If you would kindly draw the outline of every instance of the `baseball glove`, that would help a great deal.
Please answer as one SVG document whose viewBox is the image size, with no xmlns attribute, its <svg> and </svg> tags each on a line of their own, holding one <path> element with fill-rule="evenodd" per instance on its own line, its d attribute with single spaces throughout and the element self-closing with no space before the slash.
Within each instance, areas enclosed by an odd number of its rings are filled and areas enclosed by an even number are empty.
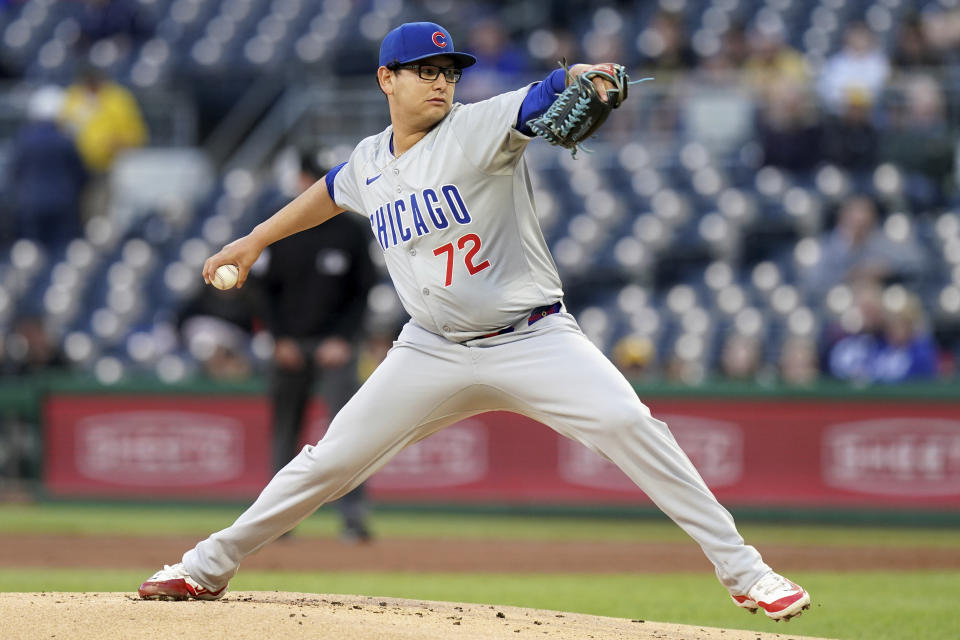
<svg viewBox="0 0 960 640">
<path fill-rule="evenodd" d="M 597 64 L 575 77 L 571 76 L 565 62 L 561 61 L 561 67 L 565 70 L 569 84 L 544 114 L 527 122 L 527 126 L 536 134 L 551 144 L 570 149 L 574 157 L 581 142 L 593 135 L 605 121 L 613 109 L 618 107 L 627 99 L 629 78 L 624 67 L 618 64 L 610 63 Z M 606 90 L 607 101 L 603 101 L 591 78 L 600 77 L 612 82 L 614 88 Z"/>
</svg>

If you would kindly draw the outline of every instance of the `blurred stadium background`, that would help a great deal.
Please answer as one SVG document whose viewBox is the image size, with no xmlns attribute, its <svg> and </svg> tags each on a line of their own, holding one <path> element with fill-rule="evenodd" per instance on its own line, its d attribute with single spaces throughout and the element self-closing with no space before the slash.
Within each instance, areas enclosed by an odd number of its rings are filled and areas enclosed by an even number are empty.
<svg viewBox="0 0 960 640">
<path fill-rule="evenodd" d="M 537 141 L 527 149 L 545 234 L 566 285 L 567 303 L 587 333 L 643 391 L 713 396 L 747 388 L 771 397 L 810 392 L 805 398 L 850 398 L 864 406 L 897 396 L 914 408 L 935 394 L 937 408 L 916 435 L 935 445 L 937 499 L 956 510 L 960 472 L 956 363 L 960 353 L 960 207 L 956 164 L 960 101 L 960 7 L 955 0 L 662 0 L 658 2 L 327 0 L 7 0 L 0 3 L 0 157 L 2 223 L 0 253 L 0 469 L 6 487 L 36 489 L 44 457 L 42 429 L 50 392 L 79 389 L 104 394 L 255 392 L 269 365 L 273 342 L 254 320 L 184 331 L 184 311 L 201 300 L 226 317 L 245 303 L 237 292 L 210 296 L 198 274 L 205 257 L 261 220 L 278 190 L 288 190 L 303 151 L 329 166 L 346 159 L 353 144 L 387 124 L 386 106 L 372 78 L 380 39 L 400 21 L 435 20 L 481 60 L 457 88 L 457 98 L 467 103 L 542 78 L 558 61 L 622 61 L 636 78 L 650 76 L 577 158 Z M 71 89 L 91 74 L 112 80 L 131 95 L 146 128 L 86 173 L 96 192 L 51 215 L 39 230 L 23 219 L 23 131 L 45 119 L 58 120 L 67 135 L 83 135 L 66 111 Z M 390 334 L 404 316 L 386 278 L 370 293 L 367 329 L 371 335 Z M 881 446 L 912 437 L 909 408 L 893 434 L 885 424 Z M 73 235 L 48 233 L 53 228 L 77 229 Z M 859 233 L 852 249 L 843 233 Z M 126 119 L 116 127 L 136 130 Z"/>
</svg>

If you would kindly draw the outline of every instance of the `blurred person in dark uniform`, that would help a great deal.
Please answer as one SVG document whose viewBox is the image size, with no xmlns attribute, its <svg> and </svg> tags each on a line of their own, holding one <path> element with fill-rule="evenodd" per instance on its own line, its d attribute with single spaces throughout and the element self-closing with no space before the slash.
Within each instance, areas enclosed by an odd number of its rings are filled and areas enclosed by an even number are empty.
<svg viewBox="0 0 960 640">
<path fill-rule="evenodd" d="M 273 244 L 266 252 L 266 265 L 260 278 L 265 299 L 265 321 L 275 340 L 273 373 L 270 387 L 275 429 L 275 468 L 280 469 L 296 455 L 306 408 L 317 381 L 332 417 L 346 403 L 359 386 L 356 360 L 355 345 L 362 331 L 368 293 L 375 280 L 375 270 L 369 254 L 369 233 L 363 220 L 353 215 L 336 216 L 323 225 L 293 235 Z M 364 486 L 360 485 L 337 502 L 344 523 L 343 540 L 365 542 L 371 538 L 367 524 Z M 303 192 L 326 173 L 311 154 L 302 154 L 296 193 Z M 272 203 L 266 210 L 271 212 L 277 209 Z"/>
<path fill-rule="evenodd" d="M 61 249 L 80 233 L 80 202 L 87 177 L 87 173 L 72 140 L 58 125 L 56 120 L 63 102 L 63 91 L 57 87 L 49 86 L 38 89 L 30 99 L 27 112 L 29 120 L 18 133 L 14 141 L 8 179 L 12 195 L 17 236 L 37 241 L 49 250 Z"/>
</svg>

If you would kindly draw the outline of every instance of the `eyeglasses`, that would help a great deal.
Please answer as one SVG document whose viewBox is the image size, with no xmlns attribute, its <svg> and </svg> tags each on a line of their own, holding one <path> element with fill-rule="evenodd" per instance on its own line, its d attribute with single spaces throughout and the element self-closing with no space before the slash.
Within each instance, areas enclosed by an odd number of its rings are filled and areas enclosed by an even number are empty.
<svg viewBox="0 0 960 640">
<path fill-rule="evenodd" d="M 453 84 L 458 82 L 462 75 L 462 69 L 457 68 L 441 67 L 434 65 L 420 65 L 410 64 L 408 65 L 397 65 L 394 69 L 401 69 L 416 70 L 421 79 L 432 82 L 436 80 L 442 72 L 446 82 Z"/>
</svg>

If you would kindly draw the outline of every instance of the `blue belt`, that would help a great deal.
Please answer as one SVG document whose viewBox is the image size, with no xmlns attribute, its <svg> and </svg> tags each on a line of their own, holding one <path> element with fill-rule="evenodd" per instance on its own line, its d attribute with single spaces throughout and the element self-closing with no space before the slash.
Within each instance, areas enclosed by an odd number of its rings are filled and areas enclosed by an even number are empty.
<svg viewBox="0 0 960 640">
<path fill-rule="evenodd" d="M 531 312 L 527 319 L 527 325 L 529 326 L 541 319 L 549 315 L 559 312 L 562 306 L 561 301 L 553 304 L 536 308 Z M 515 328 L 512 326 L 494 332 L 480 336 L 480 338 L 488 338 L 513 332 Z"/>
</svg>

